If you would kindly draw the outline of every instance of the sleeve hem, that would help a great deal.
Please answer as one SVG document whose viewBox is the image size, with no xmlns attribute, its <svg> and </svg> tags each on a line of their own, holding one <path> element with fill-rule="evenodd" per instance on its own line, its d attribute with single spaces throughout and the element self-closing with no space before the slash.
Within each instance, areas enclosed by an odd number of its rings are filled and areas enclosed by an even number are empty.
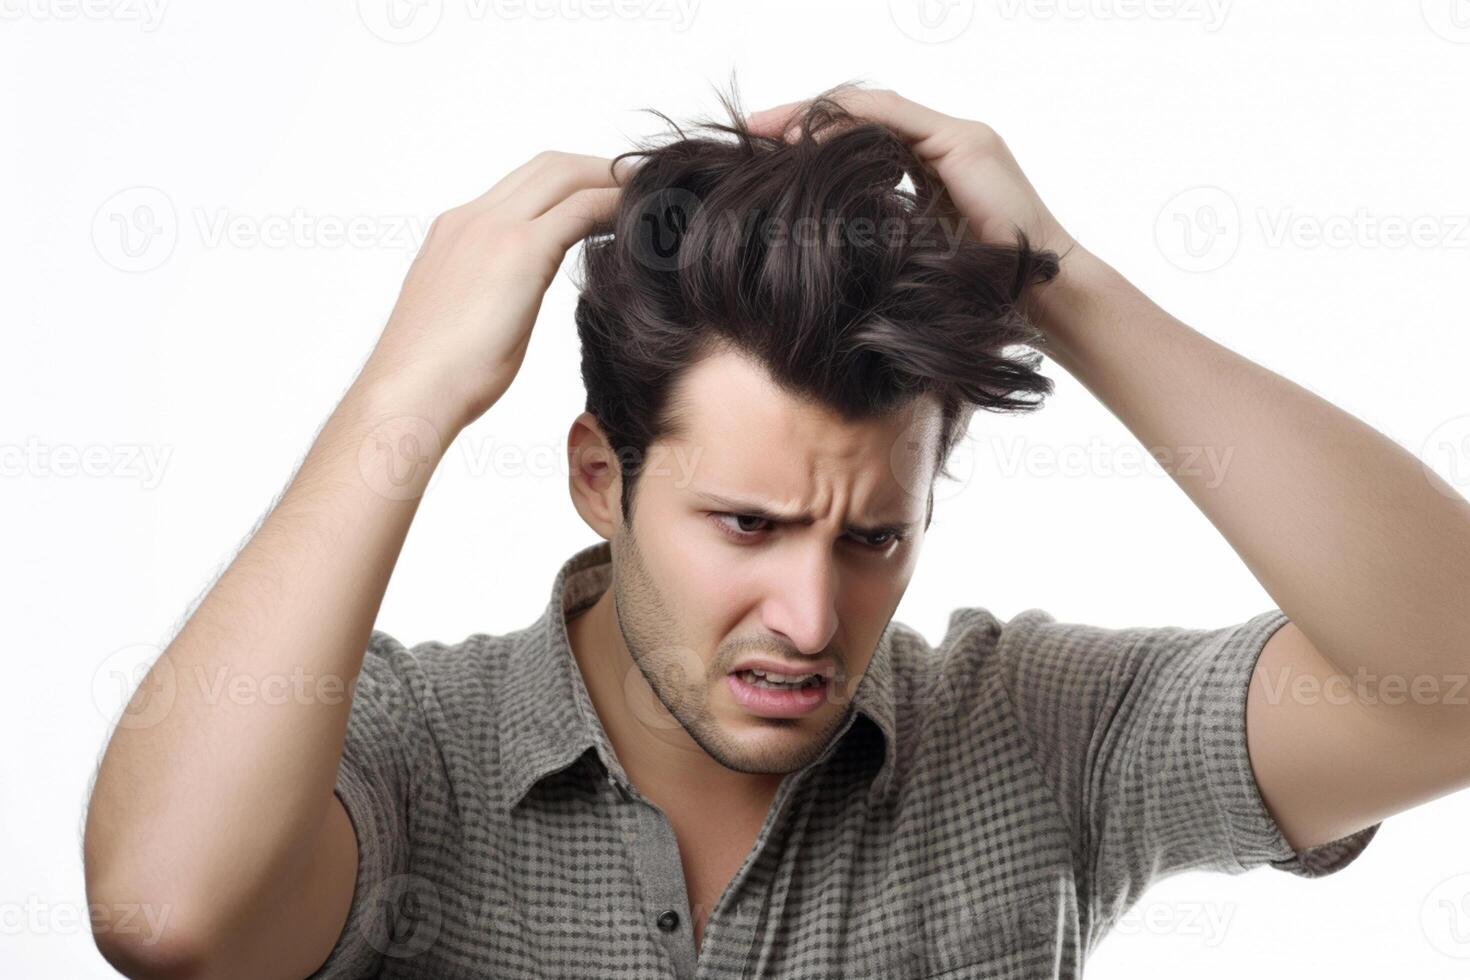
<svg viewBox="0 0 1470 980">
<path fill-rule="evenodd" d="M 1220 660 L 1228 695 L 1219 699 L 1219 730 L 1225 734 L 1220 755 L 1215 758 L 1210 770 L 1217 800 L 1229 830 L 1230 849 L 1241 872 L 1264 864 L 1305 878 L 1323 877 L 1345 868 L 1361 854 L 1381 826 L 1381 821 L 1344 837 L 1298 852 L 1288 843 L 1266 806 L 1250 762 L 1246 730 L 1246 708 L 1251 680 L 1260 655 L 1270 637 L 1290 619 L 1278 608 L 1255 616 L 1230 634 Z"/>
<path fill-rule="evenodd" d="M 357 860 L 353 890 L 343 927 L 327 956 L 312 974 L 313 979 L 340 975 L 347 970 L 356 970 L 375 957 L 368 938 L 366 917 L 370 912 L 367 897 L 387 876 L 387 860 L 378 833 L 372 825 L 373 799 L 370 788 L 351 760 L 344 756 L 340 764 L 334 794 L 340 800 L 352 826 L 357 844 Z"/>
</svg>

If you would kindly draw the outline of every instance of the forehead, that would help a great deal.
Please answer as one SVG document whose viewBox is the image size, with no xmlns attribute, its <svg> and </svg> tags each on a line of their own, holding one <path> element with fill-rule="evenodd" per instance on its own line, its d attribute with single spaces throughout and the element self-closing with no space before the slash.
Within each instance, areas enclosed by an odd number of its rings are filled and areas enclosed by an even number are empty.
<svg viewBox="0 0 1470 980">
<path fill-rule="evenodd" d="M 671 393 L 670 410 L 682 423 L 682 438 L 674 439 L 700 454 L 695 474 L 719 480 L 761 481 L 774 494 L 803 495 L 802 482 L 827 476 L 856 481 L 870 493 L 884 495 L 896 485 L 914 486 L 917 474 L 930 472 L 937 464 L 941 409 L 932 395 L 912 399 L 885 416 L 850 422 L 825 406 L 810 402 L 781 389 L 758 362 L 738 351 L 721 349 L 694 364 L 682 374 Z"/>
</svg>

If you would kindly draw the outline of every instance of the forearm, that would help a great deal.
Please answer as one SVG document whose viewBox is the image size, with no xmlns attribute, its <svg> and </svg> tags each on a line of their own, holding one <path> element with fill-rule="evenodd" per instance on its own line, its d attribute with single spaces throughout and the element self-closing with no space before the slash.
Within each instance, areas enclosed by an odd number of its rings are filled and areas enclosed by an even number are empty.
<svg viewBox="0 0 1470 980">
<path fill-rule="evenodd" d="M 1080 249 L 1065 261 L 1062 277 L 1037 291 L 1031 309 L 1047 338 L 1047 352 L 1101 400 L 1153 454 L 1229 542 L 1281 609 L 1341 672 L 1442 679 L 1470 671 L 1470 604 L 1464 601 L 1470 574 L 1470 506 L 1409 453 L 1372 427 L 1303 388 L 1210 340 L 1167 314 L 1106 264 Z"/>
<path fill-rule="evenodd" d="M 444 425 L 433 410 L 360 377 L 325 424 L 285 493 L 151 669 L 113 734 L 103 759 L 87 813 L 85 858 L 89 898 L 93 902 L 146 903 L 192 937 L 207 935 L 296 871 L 331 799 L 351 705 L 351 693 L 383 595 L 438 453 L 421 439 L 419 449 L 430 454 L 401 485 L 383 481 L 384 455 L 413 446 L 400 442 L 391 417 L 419 414 Z M 411 471 L 401 459 L 399 477 Z"/>
</svg>

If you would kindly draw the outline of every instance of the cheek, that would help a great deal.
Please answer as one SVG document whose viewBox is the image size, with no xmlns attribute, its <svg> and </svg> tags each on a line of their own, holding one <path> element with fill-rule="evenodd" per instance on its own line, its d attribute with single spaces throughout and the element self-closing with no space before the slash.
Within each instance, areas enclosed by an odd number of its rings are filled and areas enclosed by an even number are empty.
<svg viewBox="0 0 1470 980">
<path fill-rule="evenodd" d="M 691 626 L 698 624 L 705 629 L 733 626 L 732 618 L 737 620 L 742 615 L 741 608 L 749 605 L 748 599 L 755 594 L 756 585 L 742 570 L 742 562 L 732 559 L 729 548 L 708 539 L 719 531 L 710 530 L 697 547 L 688 547 L 671 563 L 667 571 L 667 595 L 679 603 L 679 612 Z"/>
<path fill-rule="evenodd" d="M 689 572 L 678 584 L 679 602 L 678 623 L 684 641 L 699 647 L 707 661 L 706 667 L 713 672 L 719 664 L 722 648 L 729 644 L 732 637 L 740 633 L 740 626 L 750 608 L 744 601 L 741 586 L 732 580 L 727 569 Z"/>
<path fill-rule="evenodd" d="M 738 569 L 719 541 L 710 538 L 719 532 L 703 528 L 694 520 L 682 528 L 679 535 L 668 534 L 642 548 L 645 567 L 657 591 L 665 628 L 674 634 L 683 654 L 680 658 L 688 669 L 690 656 L 697 651 L 702 671 L 701 680 L 706 680 L 717 667 L 721 647 L 737 629 L 748 605 L 743 597 L 750 595 L 749 584 L 731 569 Z"/>
</svg>

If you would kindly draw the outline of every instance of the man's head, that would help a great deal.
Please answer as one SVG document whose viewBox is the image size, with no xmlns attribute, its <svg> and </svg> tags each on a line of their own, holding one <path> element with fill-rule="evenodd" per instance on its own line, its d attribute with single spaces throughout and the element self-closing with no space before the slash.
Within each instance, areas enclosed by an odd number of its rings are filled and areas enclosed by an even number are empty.
<svg viewBox="0 0 1470 980">
<path fill-rule="evenodd" d="M 1016 307 L 1024 288 L 1056 275 L 1056 256 L 971 239 L 936 176 L 891 130 L 852 117 L 830 99 L 817 98 L 786 141 L 752 135 L 729 99 L 730 124 L 704 123 L 713 136 L 687 137 L 624 154 L 641 156 L 610 227 L 586 240 L 577 317 L 587 402 L 569 437 L 573 499 L 584 520 L 611 543 L 614 570 L 608 600 L 627 661 L 624 691 L 642 726 L 667 743 L 693 744 L 729 769 L 753 773 L 791 772 L 815 758 L 829 741 L 910 579 L 932 510 L 933 484 L 976 409 L 1019 412 L 1036 408 L 1052 384 L 1035 370 L 1039 356 L 1010 349 L 1038 338 Z M 754 658 L 831 674 L 806 694 L 774 690 L 738 668 Z M 658 704 L 638 705 L 638 686 L 645 685 Z"/>
</svg>

